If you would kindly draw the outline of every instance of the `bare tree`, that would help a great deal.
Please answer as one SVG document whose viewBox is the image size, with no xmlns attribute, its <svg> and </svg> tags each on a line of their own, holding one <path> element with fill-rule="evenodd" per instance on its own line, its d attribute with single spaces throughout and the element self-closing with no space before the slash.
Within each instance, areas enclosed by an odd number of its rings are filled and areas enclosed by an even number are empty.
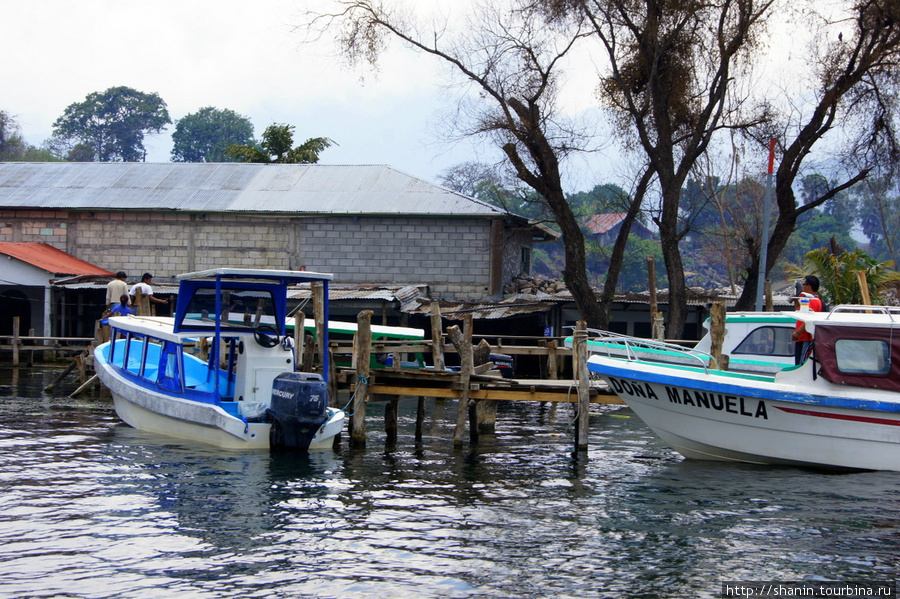
<svg viewBox="0 0 900 599">
<path fill-rule="evenodd" d="M 375 0 L 335 0 L 335 9 L 327 14 L 311 15 L 310 24 L 321 32 L 341 30 L 339 39 L 344 55 L 352 61 L 365 60 L 375 64 L 388 39 L 399 40 L 417 51 L 436 57 L 449 66 L 465 85 L 476 88 L 459 105 L 465 119 L 459 123 L 462 135 L 487 135 L 500 148 L 519 179 L 539 194 L 546 202 L 562 233 L 565 251 L 563 278 L 583 318 L 592 326 L 598 327 L 608 322 L 608 315 L 599 304 L 587 276 L 584 237 L 578 221 L 566 200 L 562 186 L 561 163 L 569 153 L 584 148 L 586 141 L 582 134 L 563 121 L 557 107 L 559 76 L 565 62 L 575 46 L 586 35 L 577 22 L 569 21 L 565 27 L 548 26 L 542 14 L 514 1 L 511 6 L 487 2 L 477 6 L 459 32 L 452 35 L 448 23 L 434 24 L 424 28 L 416 27 L 411 14 L 404 13 L 397 2 L 388 3 Z"/>
<path fill-rule="evenodd" d="M 817 71 L 817 86 L 814 101 L 804 118 L 785 118 L 778 124 L 756 131 L 756 138 L 765 143 L 771 137 L 779 140 L 781 160 L 776 171 L 774 188 L 778 214 L 768 245 L 766 272 L 770 270 L 783 250 L 801 215 L 821 205 L 867 177 L 873 165 L 879 162 L 896 162 L 898 154 L 893 117 L 896 113 L 897 81 L 900 56 L 900 5 L 894 0 L 862 0 L 850 4 L 850 14 L 839 22 L 831 22 L 822 17 L 823 33 L 817 38 L 826 40 L 812 61 Z M 801 169 L 817 145 L 826 140 L 841 143 L 832 136 L 828 136 L 839 129 L 849 141 L 843 147 L 846 169 L 845 177 L 834 181 L 817 197 L 799 206 L 793 188 Z M 743 294 L 735 306 L 739 309 L 749 309 L 756 294 L 758 270 L 759 242 L 751 250 L 756 259 L 751 261 Z M 791 103 L 791 115 L 798 115 L 796 104 Z"/>
<path fill-rule="evenodd" d="M 654 220 L 659 228 L 664 260 L 669 280 L 669 306 L 667 336 L 682 337 L 687 313 L 687 287 L 679 244 L 690 230 L 682 226 L 680 204 L 681 191 L 697 161 L 706 151 L 717 132 L 728 127 L 744 127 L 758 121 L 760 117 L 739 118 L 735 81 L 741 66 L 747 66 L 765 15 L 772 4 L 770 0 L 567 0 L 538 0 L 553 20 L 586 19 L 608 60 L 608 71 L 601 76 L 601 100 L 616 114 L 622 134 L 642 149 L 657 180 L 660 205 Z"/>
</svg>

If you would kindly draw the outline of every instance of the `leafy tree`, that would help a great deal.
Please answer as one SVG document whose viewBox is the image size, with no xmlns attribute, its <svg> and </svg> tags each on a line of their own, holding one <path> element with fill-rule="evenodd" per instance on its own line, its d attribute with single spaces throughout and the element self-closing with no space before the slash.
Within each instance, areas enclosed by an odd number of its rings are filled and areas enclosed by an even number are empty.
<svg viewBox="0 0 900 599">
<path fill-rule="evenodd" d="M 189 114 L 177 121 L 172 135 L 173 145 L 171 153 L 173 162 L 222 162 L 231 159 L 227 152 L 229 146 L 236 145 L 254 146 L 253 126 L 249 119 L 229 109 L 219 109 L 212 107 L 203 107 L 195 113 Z"/>
<path fill-rule="evenodd" d="M 896 264 L 900 247 L 900 194 L 898 194 L 896 182 L 891 174 L 887 173 L 879 176 L 866 178 L 866 181 L 853 188 L 859 202 L 860 224 L 863 232 L 870 242 L 869 253 L 877 258 L 890 260 Z"/>
<path fill-rule="evenodd" d="M 320 153 L 335 143 L 330 139 L 322 137 L 309 139 L 301 145 L 293 147 L 293 134 L 294 126 L 285 124 L 274 124 L 266 128 L 259 146 L 243 145 L 233 145 L 227 148 L 227 155 L 242 162 L 263 163 L 318 163 Z"/>
<path fill-rule="evenodd" d="M 892 281 L 900 280 L 900 274 L 892 270 L 893 262 L 879 262 L 858 249 L 851 252 L 836 252 L 828 246 L 806 253 L 805 262 L 806 274 L 813 273 L 819 278 L 821 286 L 820 293 L 829 305 L 848 304 L 864 304 L 857 272 L 863 272 L 866 276 L 866 282 L 871 302 L 878 305 L 881 292 Z"/>
<path fill-rule="evenodd" d="M 53 157 L 49 152 L 37 148 L 27 143 L 22 136 L 18 122 L 8 112 L 0 110 L 0 161 L 18 161 L 39 162 L 54 161 Z"/>
<path fill-rule="evenodd" d="M 801 218 L 795 231 L 792 235 L 781 256 L 783 260 L 791 264 L 800 264 L 809 252 L 833 244 L 839 247 L 849 249 L 855 248 L 857 244 L 850 234 L 850 228 L 848 224 L 820 211 L 816 211 L 812 213 L 808 213 Z"/>
<path fill-rule="evenodd" d="M 71 147 L 80 142 L 91 148 L 92 160 L 103 162 L 116 161 L 143 161 L 147 157 L 143 139 L 147 133 L 159 133 L 167 124 L 171 123 L 165 102 L 155 93 L 144 93 L 125 86 L 121 86 L 89 94 L 83 102 L 70 104 L 54 125 L 54 136 Z"/>
<path fill-rule="evenodd" d="M 652 257 L 657 265 L 663 266 L 662 253 L 659 241 L 654 239 L 643 239 L 633 234 L 628 237 L 617 288 L 623 291 L 638 292 L 646 291 L 648 287 L 647 258 Z M 592 272 L 603 272 L 608 266 L 609 258 L 613 250 L 613 246 L 600 247 L 594 244 L 589 250 L 589 260 Z M 656 285 L 660 288 L 665 287 L 666 275 L 664 268 L 659 268 L 656 272 Z"/>
</svg>

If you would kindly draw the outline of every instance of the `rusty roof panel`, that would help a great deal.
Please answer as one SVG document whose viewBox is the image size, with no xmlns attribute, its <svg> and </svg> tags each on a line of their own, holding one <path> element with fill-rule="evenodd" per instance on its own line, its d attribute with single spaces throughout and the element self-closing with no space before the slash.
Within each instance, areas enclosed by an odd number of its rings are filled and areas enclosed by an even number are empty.
<svg viewBox="0 0 900 599">
<path fill-rule="evenodd" d="M 0 242 L 0 254 L 9 256 L 51 273 L 55 276 L 68 275 L 80 275 L 113 276 L 113 273 L 71 255 L 48 244 L 40 243 Z"/>
</svg>

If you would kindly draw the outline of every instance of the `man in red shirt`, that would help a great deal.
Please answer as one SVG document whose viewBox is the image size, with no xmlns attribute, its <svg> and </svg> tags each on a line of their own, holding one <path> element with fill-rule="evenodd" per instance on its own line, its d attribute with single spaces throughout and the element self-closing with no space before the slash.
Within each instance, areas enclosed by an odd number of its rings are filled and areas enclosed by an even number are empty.
<svg viewBox="0 0 900 599">
<path fill-rule="evenodd" d="M 808 299 L 809 311 L 820 312 L 824 309 L 821 299 L 818 297 L 819 281 L 817 277 L 813 275 L 807 275 L 803 280 L 801 293 L 794 298 L 795 308 L 800 311 L 801 302 Z M 805 328 L 805 324 L 801 321 L 796 321 L 795 330 L 791 337 L 795 342 L 795 364 L 799 365 L 805 361 L 812 353 L 813 345 L 813 337 Z"/>
</svg>

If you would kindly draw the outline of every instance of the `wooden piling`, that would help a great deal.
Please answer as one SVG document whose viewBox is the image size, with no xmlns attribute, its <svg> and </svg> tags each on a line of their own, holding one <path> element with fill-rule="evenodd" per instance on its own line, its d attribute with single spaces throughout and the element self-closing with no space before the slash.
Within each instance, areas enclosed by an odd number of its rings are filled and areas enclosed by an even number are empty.
<svg viewBox="0 0 900 599">
<path fill-rule="evenodd" d="M 363 310 L 358 315 L 357 320 L 358 326 L 355 351 L 357 356 L 356 365 L 357 380 L 351 408 L 352 413 L 349 424 L 350 434 L 350 444 L 354 447 L 364 448 L 366 443 L 365 432 L 366 434 L 365 423 L 366 400 L 369 393 L 368 388 L 368 380 L 370 372 L 371 337 L 371 319 L 373 314 L 372 310 Z"/>
<path fill-rule="evenodd" d="M 325 336 L 327 324 L 325 321 L 325 306 L 327 299 L 324 295 L 324 286 L 321 282 L 315 281 L 311 283 L 311 289 L 313 301 L 313 306 L 316 329 L 316 342 L 317 346 L 319 363 L 321 364 L 328 348 L 325 345 Z M 371 311 L 369 311 L 368 327 L 370 327 L 371 323 Z M 312 362 L 312 356 L 309 361 Z"/>
<path fill-rule="evenodd" d="M 399 396 L 395 396 L 386 402 L 384 418 L 385 426 L 386 442 L 391 445 L 396 444 L 398 438 L 399 420 Z"/>
<path fill-rule="evenodd" d="M 35 351 L 28 351 L 27 364 L 30 368 L 34 366 L 34 359 Z M 35 335 L 35 331 L 32 327 L 28 332 L 28 336 L 33 338 Z M 29 342 L 29 344 L 33 344 L 33 342 Z"/>
<path fill-rule="evenodd" d="M 578 399 L 575 423 L 575 451 L 586 451 L 588 447 L 589 413 L 590 398 L 589 394 L 590 386 L 589 374 L 587 366 L 587 329 L 585 321 L 577 321 L 573 337 L 574 359 L 574 369 L 578 387 Z"/>
<path fill-rule="evenodd" d="M 12 326 L 12 366 L 19 366 L 20 322 L 20 316 L 14 316 Z"/>
<path fill-rule="evenodd" d="M 710 335 L 711 341 L 710 354 L 720 370 L 727 370 L 727 364 L 722 353 L 725 334 L 726 308 L 723 302 L 714 302 L 710 309 Z"/>
<path fill-rule="evenodd" d="M 432 354 L 433 356 L 433 365 L 435 369 L 441 371 L 445 370 L 445 363 L 443 349 L 442 324 L 440 308 L 437 301 L 432 301 L 430 305 L 431 311 Z"/>
<path fill-rule="evenodd" d="M 418 444 L 422 442 L 424 434 L 425 411 L 426 405 L 426 401 L 424 396 L 418 396 L 417 401 L 417 410 L 415 432 L 415 442 Z"/>
<path fill-rule="evenodd" d="M 294 328 L 293 335 L 295 358 L 295 370 L 301 370 L 301 367 L 304 363 L 304 359 L 305 315 L 303 311 L 298 309 L 294 316 Z"/>
<path fill-rule="evenodd" d="M 460 356 L 461 365 L 460 370 L 460 387 L 456 426 L 454 434 L 454 447 L 461 447 L 463 443 L 463 438 L 468 412 L 470 378 L 473 370 L 473 356 L 471 344 L 457 326 L 453 325 L 447 329 L 447 334 Z"/>
</svg>

